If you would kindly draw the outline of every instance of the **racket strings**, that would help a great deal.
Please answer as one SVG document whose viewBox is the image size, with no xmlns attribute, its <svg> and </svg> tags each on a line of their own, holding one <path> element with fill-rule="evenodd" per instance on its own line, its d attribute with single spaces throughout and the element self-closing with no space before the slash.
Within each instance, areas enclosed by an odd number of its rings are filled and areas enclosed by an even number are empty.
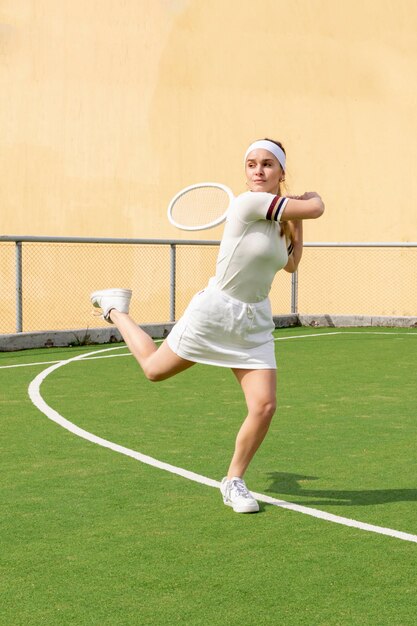
<svg viewBox="0 0 417 626">
<path fill-rule="evenodd" d="M 172 217 L 177 223 L 187 227 L 197 227 L 212 223 L 219 219 L 224 215 L 228 208 L 230 201 L 228 194 L 222 189 L 209 186 L 202 186 L 198 188 L 189 190 L 178 197 L 174 203 L 171 210 Z"/>
</svg>

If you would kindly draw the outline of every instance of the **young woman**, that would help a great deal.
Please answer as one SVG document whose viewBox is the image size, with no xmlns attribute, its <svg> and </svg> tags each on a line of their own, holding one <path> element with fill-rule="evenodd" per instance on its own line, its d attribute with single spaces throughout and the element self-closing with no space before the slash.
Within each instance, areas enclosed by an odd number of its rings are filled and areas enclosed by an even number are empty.
<svg viewBox="0 0 417 626">
<path fill-rule="evenodd" d="M 248 413 L 237 435 L 235 448 L 227 474 L 220 485 L 224 503 L 239 513 L 257 512 L 259 507 L 243 480 L 244 473 L 267 432 L 276 408 L 276 366 L 273 336 L 274 325 L 268 296 L 274 276 L 282 268 L 289 272 L 295 272 L 301 259 L 303 242 L 302 220 L 319 218 L 323 213 L 324 205 L 318 193 L 307 192 L 300 196 L 282 196 L 280 187 L 285 178 L 286 151 L 279 142 L 267 139 L 256 141 L 247 148 L 244 160 L 248 191 L 237 197 L 230 208 L 218 256 L 215 275 L 204 290 L 195 295 L 184 313 L 160 348 L 128 315 L 131 291 L 126 289 L 112 289 L 94 292 L 91 296 L 93 305 L 102 309 L 104 319 L 116 326 L 149 380 L 162 381 L 198 363 L 208 364 L 231 368 L 242 389 L 246 402 Z"/>
</svg>

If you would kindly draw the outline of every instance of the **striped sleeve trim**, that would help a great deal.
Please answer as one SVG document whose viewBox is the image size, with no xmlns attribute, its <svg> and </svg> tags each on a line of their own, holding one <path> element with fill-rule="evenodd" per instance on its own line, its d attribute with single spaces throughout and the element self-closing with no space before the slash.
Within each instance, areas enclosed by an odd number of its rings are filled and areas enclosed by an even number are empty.
<svg viewBox="0 0 417 626">
<path fill-rule="evenodd" d="M 267 220 L 275 221 L 280 222 L 282 214 L 289 199 L 284 197 L 275 196 L 270 205 L 267 212 L 266 217 Z"/>
<path fill-rule="evenodd" d="M 277 204 L 279 199 L 279 196 L 275 196 L 272 201 L 269 207 L 266 215 L 266 219 L 268 220 L 272 220 L 272 215 Z"/>
<path fill-rule="evenodd" d="M 289 242 L 291 243 L 289 244 L 287 250 L 288 255 L 289 257 L 292 253 L 294 249 L 294 247 L 293 242 Z"/>
</svg>

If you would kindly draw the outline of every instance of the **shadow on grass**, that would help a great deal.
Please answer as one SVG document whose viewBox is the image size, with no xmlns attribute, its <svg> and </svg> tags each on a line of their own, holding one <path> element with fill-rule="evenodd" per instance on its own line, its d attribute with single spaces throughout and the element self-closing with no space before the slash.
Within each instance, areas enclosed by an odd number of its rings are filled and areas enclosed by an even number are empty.
<svg viewBox="0 0 417 626">
<path fill-rule="evenodd" d="M 297 496 L 292 501 L 302 505 L 312 505 L 365 506 L 399 502 L 410 502 L 417 501 L 417 489 L 388 489 L 366 490 L 332 490 L 312 489 L 300 483 L 318 480 L 318 477 L 287 473 L 273 472 L 268 474 L 268 477 L 271 482 L 269 488 L 265 490 L 268 493 L 278 494 L 284 498 L 283 496 Z"/>
</svg>

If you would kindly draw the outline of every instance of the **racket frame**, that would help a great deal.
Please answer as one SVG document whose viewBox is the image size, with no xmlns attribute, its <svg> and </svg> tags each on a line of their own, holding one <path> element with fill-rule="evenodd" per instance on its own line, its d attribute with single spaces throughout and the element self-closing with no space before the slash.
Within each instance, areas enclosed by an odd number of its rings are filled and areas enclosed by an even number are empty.
<svg viewBox="0 0 417 626">
<path fill-rule="evenodd" d="M 224 184 L 212 182 L 201 182 L 186 187 L 179 191 L 171 200 L 168 206 L 167 212 L 167 216 L 170 223 L 177 228 L 188 231 L 196 231 L 209 229 L 219 225 L 226 220 L 228 210 L 232 201 L 235 197 L 231 189 Z M 188 226 L 179 223 L 172 217 L 172 210 L 178 200 L 184 195 L 190 191 L 204 187 L 210 187 L 220 189 L 228 195 L 229 203 L 222 215 L 214 220 L 205 224 L 196 226 Z"/>
</svg>

